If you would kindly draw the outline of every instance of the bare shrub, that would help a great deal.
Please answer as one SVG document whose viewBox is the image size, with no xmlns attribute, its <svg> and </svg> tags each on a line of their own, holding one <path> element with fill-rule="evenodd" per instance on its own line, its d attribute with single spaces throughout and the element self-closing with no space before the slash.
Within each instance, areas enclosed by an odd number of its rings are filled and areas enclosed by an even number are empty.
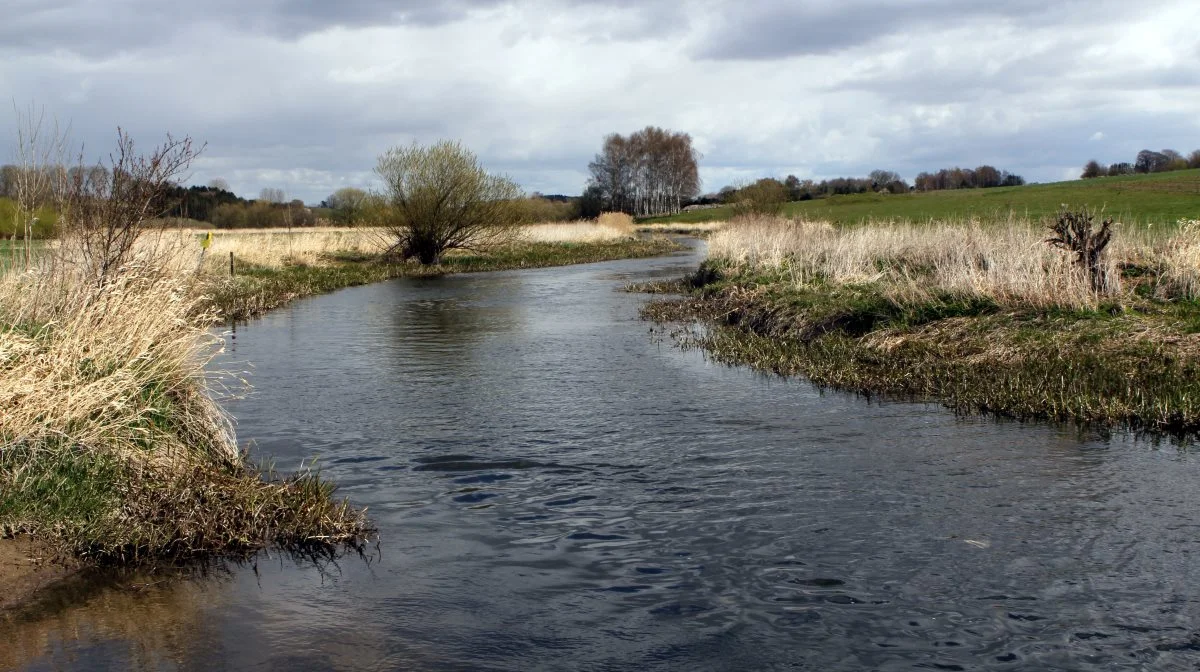
<svg viewBox="0 0 1200 672">
<path fill-rule="evenodd" d="M 1087 273 L 1093 291 L 1102 292 L 1108 291 L 1109 275 L 1101 260 L 1111 240 L 1113 219 L 1103 219 L 1098 230 L 1094 226 L 1095 213 L 1085 208 L 1075 212 L 1064 208 L 1050 228 L 1053 235 L 1044 241 L 1050 245 L 1074 253 L 1076 265 Z"/>
<path fill-rule="evenodd" d="M 24 239 L 23 254 L 24 265 L 28 268 L 32 260 L 32 239 L 39 212 L 51 202 L 56 179 L 61 175 L 61 162 L 65 153 L 67 132 L 59 126 L 57 120 L 47 121 L 44 109 L 30 105 L 24 112 L 14 106 L 17 130 L 16 158 L 17 164 L 12 174 L 10 187 L 15 204 L 15 229 L 20 230 Z"/>
<path fill-rule="evenodd" d="M 104 169 L 86 169 L 81 156 L 78 161 L 78 168 L 63 172 L 58 188 L 60 205 L 63 249 L 97 284 L 103 285 L 112 273 L 130 263 L 139 237 L 158 222 L 171 207 L 171 188 L 183 176 L 204 147 L 196 148 L 190 138 L 176 139 L 171 136 L 148 155 L 137 154 L 132 138 L 119 128 L 116 153 L 109 155 L 109 166 L 97 166 Z"/>
</svg>

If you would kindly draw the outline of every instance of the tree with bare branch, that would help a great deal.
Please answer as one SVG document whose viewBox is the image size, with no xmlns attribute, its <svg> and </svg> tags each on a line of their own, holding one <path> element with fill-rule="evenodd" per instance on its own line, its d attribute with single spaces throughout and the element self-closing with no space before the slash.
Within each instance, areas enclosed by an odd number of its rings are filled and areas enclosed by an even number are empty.
<svg viewBox="0 0 1200 672">
<path fill-rule="evenodd" d="M 50 202 L 56 186 L 56 179 L 61 179 L 62 162 L 66 152 L 67 130 L 60 127 L 57 119 L 47 121 L 45 109 L 31 105 L 24 110 L 14 107 L 17 129 L 16 162 L 15 170 L 11 171 L 11 183 L 8 187 L 16 204 L 16 223 L 24 238 L 23 257 L 24 264 L 28 267 L 32 260 L 32 242 L 38 209 Z"/>
<path fill-rule="evenodd" d="M 86 272 L 103 286 L 108 277 L 126 265 L 132 258 L 137 240 L 144 232 L 153 228 L 157 222 L 173 205 L 171 195 L 177 182 L 184 177 L 191 164 L 204 148 L 195 146 L 190 137 L 178 139 L 168 134 L 166 141 L 147 155 L 137 154 L 132 137 L 118 127 L 117 147 L 104 170 L 62 170 L 63 182 L 58 188 L 64 249 L 73 253 Z M 84 165 L 81 154 L 77 163 L 82 169 Z"/>
</svg>

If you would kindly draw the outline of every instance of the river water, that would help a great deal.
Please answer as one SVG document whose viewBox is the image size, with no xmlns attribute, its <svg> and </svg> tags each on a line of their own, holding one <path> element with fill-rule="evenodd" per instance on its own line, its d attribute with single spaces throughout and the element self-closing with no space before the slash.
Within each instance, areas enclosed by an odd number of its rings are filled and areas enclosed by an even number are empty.
<svg viewBox="0 0 1200 672">
<path fill-rule="evenodd" d="M 833 670 L 990 669 L 1194 669 L 1200 658 L 1200 520 L 1195 510 L 1200 458 L 1186 447 L 1062 427 L 957 417 L 933 404 L 877 403 L 716 364 L 660 340 L 636 315 L 643 296 L 614 291 L 628 281 L 679 275 L 699 262 L 699 251 L 671 258 L 382 283 L 305 300 L 237 329 L 221 366 L 248 369 L 256 392 L 231 404 L 242 440 L 286 470 L 313 458 L 356 504 L 366 505 L 382 533 L 369 563 L 353 556 L 323 568 L 276 557 L 202 579 L 91 586 L 57 597 L 0 638 L 0 665 L 29 669 Z"/>
</svg>

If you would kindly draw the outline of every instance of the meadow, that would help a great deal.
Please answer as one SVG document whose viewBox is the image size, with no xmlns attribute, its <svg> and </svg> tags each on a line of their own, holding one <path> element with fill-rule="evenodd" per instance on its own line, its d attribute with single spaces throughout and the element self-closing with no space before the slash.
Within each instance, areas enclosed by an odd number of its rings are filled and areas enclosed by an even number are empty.
<svg viewBox="0 0 1200 672">
<path fill-rule="evenodd" d="M 662 322 L 707 322 L 717 329 L 678 332 L 685 344 L 707 348 L 717 359 L 808 378 L 816 384 L 866 394 L 939 401 L 962 412 L 988 412 L 1020 418 L 1046 418 L 1169 432 L 1200 431 L 1200 222 L 1185 221 L 1171 228 L 1119 227 L 1097 270 L 1098 283 L 1077 265 L 1071 253 L 1047 244 L 1048 230 L 1039 222 L 1016 217 L 984 223 L 975 220 L 922 223 L 870 222 L 865 226 L 838 226 L 829 222 L 761 217 L 735 221 L 710 239 L 708 260 L 695 275 L 668 288 L 685 295 L 648 304 L 645 316 Z"/>
<path fill-rule="evenodd" d="M 839 196 L 784 204 L 782 214 L 789 217 L 841 224 L 887 221 L 918 223 L 975 219 L 1003 221 L 1013 217 L 1035 221 L 1052 216 L 1065 204 L 1073 207 L 1088 206 L 1104 210 L 1105 214 L 1127 224 L 1173 226 L 1178 220 L 1200 216 L 1200 169 L 1164 173 L 1111 177 L 1012 187 L 916 192 L 904 194 L 867 194 Z M 643 220 L 640 224 L 675 224 L 727 220 L 734 214 L 730 207 L 683 213 L 670 217 Z"/>
</svg>

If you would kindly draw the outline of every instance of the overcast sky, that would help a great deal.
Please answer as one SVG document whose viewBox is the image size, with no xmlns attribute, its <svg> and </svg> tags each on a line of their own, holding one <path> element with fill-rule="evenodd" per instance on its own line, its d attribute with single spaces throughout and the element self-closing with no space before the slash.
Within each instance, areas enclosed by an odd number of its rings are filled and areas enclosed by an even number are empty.
<svg viewBox="0 0 1200 672">
<path fill-rule="evenodd" d="M 1086 160 L 1132 161 L 1140 148 L 1200 149 L 1200 0 L 843 0 L 839 1 L 631 0 L 453 0 L 426 3 L 413 0 L 0 0 L 0 91 L 22 108 L 33 101 L 72 126 L 74 138 L 96 159 L 111 148 L 119 124 L 146 148 L 170 132 L 208 142 L 191 178 L 197 184 L 222 176 L 240 194 L 252 196 L 269 186 L 314 203 L 341 186 L 370 186 L 375 157 L 392 144 L 451 138 L 466 142 L 490 169 L 511 174 L 527 191 L 578 194 L 586 184 L 587 165 L 606 135 L 654 125 L 691 133 L 700 152 L 705 191 L 764 175 L 824 178 L 891 168 L 910 180 L 920 170 L 989 163 L 1039 182 L 1074 177 Z M 0 163 L 12 156 L 16 124 L 12 112 L 0 114 Z"/>
</svg>

